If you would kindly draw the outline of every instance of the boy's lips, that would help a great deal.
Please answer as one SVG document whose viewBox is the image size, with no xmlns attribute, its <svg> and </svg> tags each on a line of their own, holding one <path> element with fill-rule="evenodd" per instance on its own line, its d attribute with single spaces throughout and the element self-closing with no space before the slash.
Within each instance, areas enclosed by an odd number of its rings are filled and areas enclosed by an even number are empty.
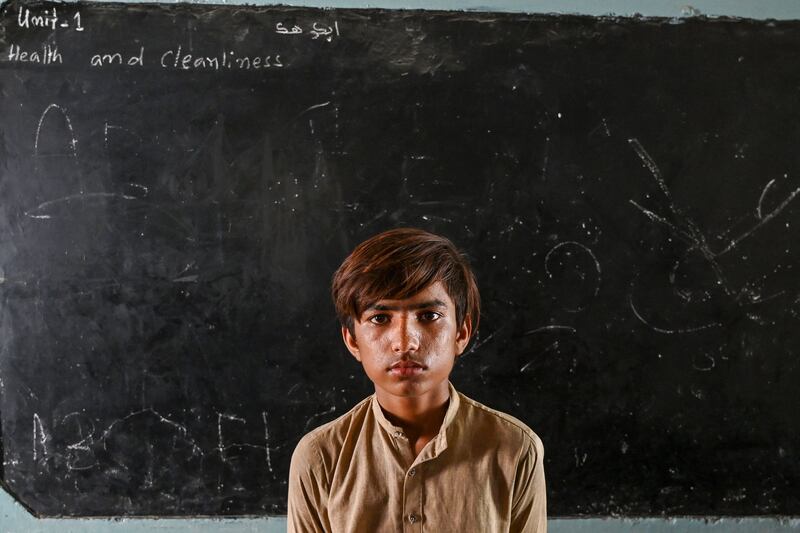
<svg viewBox="0 0 800 533">
<path fill-rule="evenodd" d="M 389 369 L 389 373 L 401 376 L 409 376 L 421 373 L 424 369 L 423 365 L 414 361 L 405 360 L 403 361 L 399 361 L 391 365 Z"/>
<path fill-rule="evenodd" d="M 391 365 L 390 369 L 399 368 L 411 368 L 416 367 L 423 368 L 423 365 L 414 361 L 408 360 L 404 360 L 402 361 L 398 361 Z"/>
</svg>

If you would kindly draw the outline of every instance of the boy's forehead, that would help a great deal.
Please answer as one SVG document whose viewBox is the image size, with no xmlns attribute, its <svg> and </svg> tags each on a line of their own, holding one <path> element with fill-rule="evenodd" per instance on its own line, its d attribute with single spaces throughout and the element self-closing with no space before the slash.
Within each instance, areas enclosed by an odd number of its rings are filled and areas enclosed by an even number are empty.
<svg viewBox="0 0 800 533">
<path fill-rule="evenodd" d="M 371 302 L 366 302 L 364 309 L 368 309 L 398 307 L 420 306 L 427 307 L 454 307 L 454 304 L 443 284 L 438 280 L 418 292 L 405 298 L 384 298 Z"/>
</svg>

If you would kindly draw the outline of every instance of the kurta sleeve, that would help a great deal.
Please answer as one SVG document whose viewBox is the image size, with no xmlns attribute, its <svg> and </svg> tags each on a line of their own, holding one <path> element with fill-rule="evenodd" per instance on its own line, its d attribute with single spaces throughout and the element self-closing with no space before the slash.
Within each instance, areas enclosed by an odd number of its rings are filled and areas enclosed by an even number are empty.
<svg viewBox="0 0 800 533">
<path fill-rule="evenodd" d="M 518 463 L 514 485 L 511 523 L 509 533 L 546 533 L 547 527 L 546 496 L 545 478 L 543 464 L 544 450 L 540 439 L 535 434 L 527 449 L 521 455 Z"/>
<path fill-rule="evenodd" d="M 291 459 L 288 486 L 288 533 L 323 533 L 330 530 L 327 514 L 328 488 L 320 453 L 313 440 L 307 435 L 297 445 Z"/>
</svg>

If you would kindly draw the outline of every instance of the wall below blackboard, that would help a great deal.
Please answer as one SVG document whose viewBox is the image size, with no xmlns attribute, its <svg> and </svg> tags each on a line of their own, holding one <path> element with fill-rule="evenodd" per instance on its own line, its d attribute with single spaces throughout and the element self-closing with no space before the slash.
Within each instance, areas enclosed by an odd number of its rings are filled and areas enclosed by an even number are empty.
<svg viewBox="0 0 800 533">
<path fill-rule="evenodd" d="M 560 519 L 550 520 L 548 526 L 549 533 L 674 533 L 678 531 L 684 533 L 786 533 L 800 531 L 800 519 L 784 520 L 773 518 L 724 519 L 713 521 L 701 518 L 689 519 Z M 139 519 L 105 520 L 97 519 L 85 520 L 35 519 L 6 493 L 0 491 L 0 533 L 112 533 L 146 533 L 153 530 L 153 520 Z M 159 520 L 158 533 L 284 533 L 286 529 L 286 519 L 282 517 L 259 519 L 217 519 Z"/>
<path fill-rule="evenodd" d="M 800 19 L 800 5 L 794 0 L 773 0 L 767 4 L 753 0 L 697 0 L 688 5 L 685 0 L 616 0 L 599 3 L 593 0 L 450 0 L 436 4 L 438 9 L 549 13 L 599 15 L 682 17 L 699 15 L 724 16 L 764 19 Z M 800 519 L 760 518 L 728 519 L 707 519 L 702 517 L 691 519 L 560 519 L 550 521 L 550 531 L 554 533 L 590 532 L 595 533 L 641 531 L 650 533 L 684 531 L 689 533 L 719 531 L 738 533 L 757 531 L 767 533 L 800 531 Z M 150 531 L 154 527 L 151 520 L 132 519 L 114 520 L 81 520 L 35 519 L 6 493 L 0 490 L 0 533 L 20 532 L 41 533 L 56 531 L 63 533 L 81 532 L 86 533 L 114 531 L 127 533 Z M 191 520 L 177 520 L 159 521 L 158 530 L 166 532 L 190 531 L 195 532 L 281 532 L 286 530 L 286 519 L 278 517 L 261 519 Z M 417 9 L 430 7 L 430 2 L 421 0 L 297 0 L 284 3 L 296 6 Z M 224 0 L 210 2 L 200 1 L 195 3 L 238 3 Z M 267 4 L 273 3 L 253 0 L 246 3 Z"/>
</svg>

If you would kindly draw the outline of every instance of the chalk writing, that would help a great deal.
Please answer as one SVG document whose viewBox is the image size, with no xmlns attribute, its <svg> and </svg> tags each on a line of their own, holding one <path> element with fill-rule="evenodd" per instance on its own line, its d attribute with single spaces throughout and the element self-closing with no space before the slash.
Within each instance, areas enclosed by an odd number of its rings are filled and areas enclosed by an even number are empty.
<svg viewBox="0 0 800 533">
<path fill-rule="evenodd" d="M 153 417 L 161 424 L 172 428 L 178 432 L 180 436 L 190 444 L 194 454 L 199 455 L 203 455 L 203 451 L 189 435 L 188 429 L 184 426 L 162 415 L 152 408 L 146 408 L 141 410 L 133 412 L 122 418 L 115 421 L 107 427 L 101 435 L 100 439 L 103 443 L 104 449 L 107 449 L 107 442 L 111 436 L 116 431 L 118 426 L 133 418 L 142 416 Z"/>
<path fill-rule="evenodd" d="M 139 53 L 136 55 L 132 55 L 126 58 L 124 58 L 122 53 L 118 52 L 98 54 L 93 55 L 90 60 L 90 65 L 94 67 L 100 67 L 110 65 L 122 65 L 124 64 L 128 66 L 144 66 L 144 47 L 140 47 Z"/>
<path fill-rule="evenodd" d="M 20 62 L 35 63 L 45 65 L 49 65 L 54 63 L 63 64 L 63 59 L 62 54 L 58 52 L 58 47 L 50 44 L 44 44 L 38 49 L 34 49 L 22 50 L 20 46 L 12 43 L 9 48 L 7 56 L 8 61 L 15 62 Z"/>
<path fill-rule="evenodd" d="M 266 467 L 269 472 L 273 471 L 270 452 L 270 439 L 267 416 L 267 412 L 261 412 L 261 421 L 264 427 L 264 443 L 252 443 L 237 441 L 231 441 L 223 435 L 224 421 L 233 422 L 242 425 L 246 425 L 247 421 L 243 418 L 232 414 L 222 413 L 218 413 L 217 424 L 217 451 L 223 463 L 228 460 L 227 451 L 236 449 L 247 448 L 264 451 Z"/>
<path fill-rule="evenodd" d="M 69 28 L 72 22 L 74 22 L 74 30 L 80 32 L 84 31 L 81 21 L 80 11 L 77 11 L 72 17 L 60 18 L 58 14 L 57 10 L 54 6 L 50 11 L 46 9 L 40 12 L 36 13 L 27 8 L 20 8 L 18 12 L 17 21 L 18 28 L 33 29 L 41 28 L 55 31 L 59 28 Z"/>
<path fill-rule="evenodd" d="M 30 9 L 25 8 L 25 9 L 20 8 L 17 19 L 18 26 L 24 28 L 46 28 L 55 30 L 58 20 L 57 12 L 54 7 L 51 11 L 45 10 L 37 15 L 32 15 Z"/>
<path fill-rule="evenodd" d="M 69 470 L 87 470 L 92 468 L 97 465 L 97 461 L 92 449 L 94 442 L 95 426 L 93 421 L 84 414 L 79 412 L 73 412 L 63 416 L 59 425 L 64 426 L 69 425 L 75 429 L 78 440 L 67 445 L 67 448 L 70 452 L 66 460 L 66 465 Z"/>
<path fill-rule="evenodd" d="M 298 25 L 293 26 L 291 30 L 287 29 L 281 21 L 276 24 L 276 33 L 287 35 L 303 34 L 303 30 Z"/>
<path fill-rule="evenodd" d="M 253 70 L 277 68 L 283 68 L 284 64 L 279 54 L 261 55 L 239 55 L 236 51 L 223 49 L 219 54 L 211 56 L 203 55 L 193 55 L 185 52 L 182 45 L 178 45 L 175 49 L 167 50 L 160 55 L 160 64 L 163 68 L 183 70 L 203 69 L 214 70 L 236 69 L 243 70 Z"/>
<path fill-rule="evenodd" d="M 217 423 L 218 431 L 218 452 L 223 461 L 226 460 L 226 450 L 235 445 L 225 445 L 223 435 L 223 420 L 235 421 L 243 424 L 247 423 L 244 419 L 234 415 L 221 413 L 218 413 L 218 419 Z"/>
<path fill-rule="evenodd" d="M 298 25 L 293 25 L 290 29 L 282 22 L 277 22 L 275 32 L 282 35 L 299 35 L 306 34 L 310 35 L 312 40 L 316 40 L 322 37 L 325 41 L 330 42 L 332 41 L 334 35 L 340 38 L 340 32 L 337 20 L 333 25 L 333 26 L 321 24 L 317 22 L 313 23 L 310 28 L 304 31 L 302 27 Z"/>
</svg>

